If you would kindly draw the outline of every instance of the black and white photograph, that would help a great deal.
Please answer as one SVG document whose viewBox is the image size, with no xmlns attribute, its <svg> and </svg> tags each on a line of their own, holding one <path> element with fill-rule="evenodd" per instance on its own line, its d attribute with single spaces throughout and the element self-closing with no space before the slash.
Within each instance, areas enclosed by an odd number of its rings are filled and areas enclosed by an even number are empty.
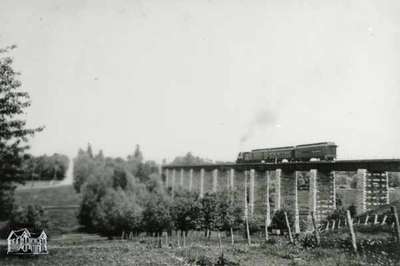
<svg viewBox="0 0 400 266">
<path fill-rule="evenodd" d="M 99 266 L 122 265 L 153 266 L 243 266 L 296 265 L 301 266 L 400 265 L 400 2 L 395 0 L 112 0 L 0 0 L 0 265 L 69 266 Z"/>
</svg>

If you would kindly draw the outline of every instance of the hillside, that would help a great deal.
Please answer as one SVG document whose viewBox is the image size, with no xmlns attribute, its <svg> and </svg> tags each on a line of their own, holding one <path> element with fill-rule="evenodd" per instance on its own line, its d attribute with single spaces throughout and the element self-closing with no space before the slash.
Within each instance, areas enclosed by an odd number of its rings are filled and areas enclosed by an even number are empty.
<svg viewBox="0 0 400 266">
<path fill-rule="evenodd" d="M 49 222 L 48 235 L 56 235 L 75 230 L 80 227 L 77 218 L 78 207 L 80 203 L 80 194 L 77 194 L 71 185 L 67 185 L 65 186 L 60 186 L 52 188 L 37 188 L 21 190 L 16 190 L 16 204 L 25 206 L 29 204 L 38 204 L 44 207 L 48 214 Z"/>
<path fill-rule="evenodd" d="M 62 186 L 45 188 L 36 188 L 20 190 L 16 191 L 16 204 L 26 205 L 31 203 L 35 203 L 44 206 L 58 206 L 75 205 L 79 205 L 80 201 L 80 195 L 76 193 L 71 185 Z"/>
</svg>

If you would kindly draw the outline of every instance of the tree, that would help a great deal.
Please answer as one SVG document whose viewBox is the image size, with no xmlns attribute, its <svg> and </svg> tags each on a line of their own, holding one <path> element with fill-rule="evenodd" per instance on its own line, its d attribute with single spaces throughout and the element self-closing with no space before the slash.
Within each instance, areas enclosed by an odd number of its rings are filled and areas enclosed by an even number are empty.
<svg viewBox="0 0 400 266">
<path fill-rule="evenodd" d="M 92 158 L 94 157 L 92 147 L 90 143 L 88 143 L 86 152 L 89 157 Z"/>
<path fill-rule="evenodd" d="M 23 168 L 25 180 L 60 180 L 65 178 L 69 163 L 69 158 L 65 155 L 56 153 L 51 156 L 44 155 L 36 157 L 28 154 L 24 155 Z"/>
<path fill-rule="evenodd" d="M 119 234 L 123 231 L 128 231 L 137 232 L 141 230 L 143 206 L 146 198 L 152 198 L 147 196 L 146 185 L 136 182 L 135 178 L 124 169 L 124 161 L 120 158 L 107 158 L 105 164 L 95 163 L 81 188 L 82 199 L 78 216 L 80 224 L 90 231 L 95 231 L 105 235 L 110 236 Z"/>
<path fill-rule="evenodd" d="M 79 192 L 81 191 L 81 186 L 83 185 L 94 170 L 95 166 L 95 161 L 91 158 L 89 154 L 81 149 L 78 152 L 78 156 L 74 158 L 74 165 L 73 172 L 74 180 L 73 185 L 76 191 Z"/>
<path fill-rule="evenodd" d="M 240 227 L 243 223 L 243 212 L 240 200 L 238 200 L 238 194 L 231 191 L 221 191 L 217 196 L 217 203 L 216 214 L 217 212 L 216 221 L 216 228 L 220 231 L 228 231 L 232 232 Z"/>
<path fill-rule="evenodd" d="M 130 194 L 120 188 L 115 189 L 111 188 L 107 188 L 104 195 L 95 207 L 92 219 L 93 228 L 98 232 L 108 236 L 117 235 L 124 231 L 139 232 L 142 218 L 142 208 L 137 203 L 133 194 Z"/>
<path fill-rule="evenodd" d="M 37 231 L 42 230 L 47 228 L 48 223 L 47 214 L 41 206 L 37 205 L 29 205 L 26 207 L 20 207 L 14 208 L 11 214 L 10 221 L 11 229 L 27 228 L 30 230 Z"/>
<path fill-rule="evenodd" d="M 15 48 L 15 45 L 4 49 L 0 49 L 0 166 L 0 220 L 9 216 L 12 209 L 13 194 L 16 182 L 23 182 L 24 177 L 22 169 L 23 154 L 29 147 L 27 143 L 29 137 L 42 130 L 44 128 L 37 128 L 31 129 L 26 126 L 26 121 L 20 117 L 24 114 L 26 108 L 30 106 L 29 96 L 27 92 L 20 91 L 21 83 L 16 77 L 20 74 L 12 68 L 12 57 L 3 55 Z"/>
<path fill-rule="evenodd" d="M 201 204 L 200 211 L 199 223 L 201 228 L 205 230 L 206 234 L 215 228 L 217 221 L 217 197 L 216 193 L 206 193 L 202 199 L 201 197 L 200 204 Z"/>
<path fill-rule="evenodd" d="M 169 197 L 165 194 L 161 192 L 157 191 L 150 194 L 147 198 L 144 204 L 143 217 L 143 229 L 148 233 L 155 233 L 159 235 L 164 231 L 170 231 L 172 228 L 172 218 L 170 210 L 171 208 L 171 201 Z"/>
<path fill-rule="evenodd" d="M 199 195 L 196 193 L 183 190 L 178 190 L 175 194 L 171 209 L 175 229 L 181 231 L 181 233 L 185 232 L 187 235 L 187 231 L 195 229 L 196 225 L 198 221 L 200 209 Z"/>
<path fill-rule="evenodd" d="M 137 144 L 135 149 L 133 157 L 136 161 L 141 162 L 143 161 L 143 154 L 141 150 L 140 149 L 140 145 Z"/>
</svg>

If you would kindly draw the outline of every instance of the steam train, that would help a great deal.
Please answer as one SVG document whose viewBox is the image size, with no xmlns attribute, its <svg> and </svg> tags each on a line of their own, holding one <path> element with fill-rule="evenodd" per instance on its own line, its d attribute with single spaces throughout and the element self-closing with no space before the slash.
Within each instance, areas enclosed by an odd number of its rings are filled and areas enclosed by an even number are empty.
<svg viewBox="0 0 400 266">
<path fill-rule="evenodd" d="M 309 161 L 312 159 L 326 160 L 331 161 L 336 159 L 336 153 L 337 145 L 333 142 L 323 142 L 319 143 L 305 144 L 302 145 L 272 148 L 258 149 L 253 150 L 249 152 L 239 152 L 236 162 L 239 163 L 258 163 L 263 162 L 270 163 L 302 161 Z"/>
</svg>

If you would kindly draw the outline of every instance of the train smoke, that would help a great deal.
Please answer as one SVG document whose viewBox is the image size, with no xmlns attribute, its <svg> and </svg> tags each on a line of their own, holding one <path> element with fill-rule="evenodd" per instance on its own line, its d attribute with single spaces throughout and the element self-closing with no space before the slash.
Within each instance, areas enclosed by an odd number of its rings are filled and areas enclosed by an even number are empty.
<svg viewBox="0 0 400 266">
<path fill-rule="evenodd" d="M 254 117 L 250 122 L 247 131 L 242 135 L 240 139 L 240 143 L 242 144 L 248 140 L 259 130 L 261 130 L 275 125 L 277 121 L 277 114 L 273 111 L 268 109 L 264 109 L 255 113 Z"/>
</svg>

